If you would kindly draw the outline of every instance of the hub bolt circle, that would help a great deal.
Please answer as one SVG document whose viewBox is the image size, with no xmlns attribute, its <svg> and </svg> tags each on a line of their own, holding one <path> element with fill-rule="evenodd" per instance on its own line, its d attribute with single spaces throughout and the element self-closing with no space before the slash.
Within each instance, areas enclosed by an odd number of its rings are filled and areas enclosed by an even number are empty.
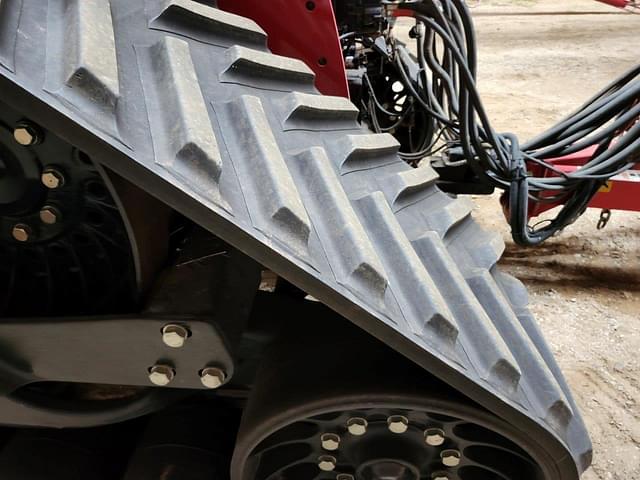
<svg viewBox="0 0 640 480">
<path fill-rule="evenodd" d="M 13 227 L 12 231 L 12 235 L 15 240 L 19 242 L 27 242 L 30 238 L 32 233 L 31 228 L 27 225 L 22 224 L 18 224 Z"/>
<path fill-rule="evenodd" d="M 353 417 L 348 420 L 346 425 L 349 433 L 356 436 L 360 436 L 365 434 L 368 426 L 368 422 L 363 418 L 357 417 Z"/>
<path fill-rule="evenodd" d="M 212 389 L 216 389 L 220 387 L 224 382 L 226 378 L 226 373 L 219 368 L 213 367 L 206 367 L 200 372 L 200 376 L 201 382 L 206 388 Z"/>
<path fill-rule="evenodd" d="M 328 451 L 334 451 L 338 450 L 341 440 L 339 435 L 331 433 L 326 433 L 321 436 L 321 442 L 322 448 Z"/>
<path fill-rule="evenodd" d="M 335 457 L 327 455 L 323 455 L 318 458 L 318 465 L 319 469 L 323 471 L 328 472 L 335 470 L 337 463 L 337 461 Z"/>
<path fill-rule="evenodd" d="M 171 383 L 175 377 L 176 374 L 174 369 L 170 366 L 166 365 L 159 364 L 152 366 L 149 370 L 149 379 L 154 385 L 159 386 L 165 386 Z"/>
<path fill-rule="evenodd" d="M 424 435 L 426 443 L 431 446 L 439 446 L 443 444 L 445 440 L 445 433 L 442 429 L 436 428 L 430 428 L 425 431 Z"/>
<path fill-rule="evenodd" d="M 164 326 L 162 330 L 162 339 L 164 344 L 172 348 L 179 348 L 183 347 L 190 334 L 189 330 L 185 327 L 181 325 L 175 324 L 169 324 Z"/>
<path fill-rule="evenodd" d="M 41 176 L 41 181 L 46 188 L 53 189 L 61 188 L 64 184 L 64 176 L 56 169 L 49 168 L 45 169 Z"/>
</svg>

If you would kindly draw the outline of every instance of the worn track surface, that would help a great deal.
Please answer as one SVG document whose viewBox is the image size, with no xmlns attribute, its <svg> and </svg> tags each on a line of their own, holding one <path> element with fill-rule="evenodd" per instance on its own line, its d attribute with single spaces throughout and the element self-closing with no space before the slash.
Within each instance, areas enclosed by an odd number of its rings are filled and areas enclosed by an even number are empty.
<svg viewBox="0 0 640 480">
<path fill-rule="evenodd" d="M 518 281 L 501 273 L 494 267 L 504 248 L 500 236 L 484 232 L 471 217 L 471 205 L 438 191 L 435 172 L 428 168 L 412 169 L 397 157 L 398 143 L 389 135 L 373 135 L 358 125 L 356 108 L 344 99 L 317 95 L 312 71 L 302 62 L 269 54 L 264 33 L 254 22 L 189 0 L 0 0 L 0 92 L 2 99 L 245 252 L 530 435 L 534 439 L 531 453 L 542 462 L 549 478 L 575 478 L 590 462 L 591 446 L 582 421 L 561 374 L 527 308 L 527 293 Z"/>
</svg>

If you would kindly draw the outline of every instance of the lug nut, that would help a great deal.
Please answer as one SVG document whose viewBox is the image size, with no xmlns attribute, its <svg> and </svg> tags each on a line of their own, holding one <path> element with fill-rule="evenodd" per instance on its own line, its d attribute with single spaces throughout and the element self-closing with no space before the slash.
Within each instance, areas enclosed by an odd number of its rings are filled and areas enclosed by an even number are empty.
<svg viewBox="0 0 640 480">
<path fill-rule="evenodd" d="M 12 235 L 15 240 L 19 242 L 27 242 L 31 235 L 31 229 L 29 226 L 22 224 L 18 224 L 13 227 L 12 231 Z"/>
<path fill-rule="evenodd" d="M 363 435 L 367 432 L 368 422 L 364 418 L 356 417 L 352 417 L 347 422 L 347 428 L 350 434 L 357 436 Z"/>
<path fill-rule="evenodd" d="M 38 132 L 36 128 L 30 125 L 26 124 L 20 124 L 14 129 L 13 134 L 15 141 L 19 144 L 23 146 L 30 146 L 34 145 L 39 142 L 39 137 Z"/>
<path fill-rule="evenodd" d="M 207 367 L 200 372 L 200 377 L 202 384 L 206 387 L 210 389 L 216 389 L 220 387 L 224 382 L 226 378 L 226 375 L 224 371 L 218 368 L 214 367 Z"/>
<path fill-rule="evenodd" d="M 431 475 L 431 479 L 434 480 L 449 480 L 449 477 L 447 473 L 445 472 L 435 472 Z"/>
<path fill-rule="evenodd" d="M 318 465 L 319 469 L 323 471 L 328 472 L 335 470 L 337 463 L 336 457 L 326 455 L 318 457 Z"/>
<path fill-rule="evenodd" d="M 44 185 L 46 187 L 50 189 L 56 189 L 64 185 L 64 176 L 58 171 L 54 169 L 46 169 L 41 176 L 41 181 Z"/>
<path fill-rule="evenodd" d="M 339 474 L 336 476 L 336 480 L 355 480 L 355 478 L 353 475 L 349 474 Z"/>
<path fill-rule="evenodd" d="M 183 347 L 190 333 L 188 329 L 182 325 L 174 324 L 168 324 L 162 328 L 162 339 L 165 345 L 174 348 L 179 348 Z"/>
<path fill-rule="evenodd" d="M 428 445 L 433 446 L 439 446 L 443 444 L 445 440 L 445 433 L 442 429 L 436 428 L 430 428 L 425 431 L 424 434 L 425 441 Z"/>
<path fill-rule="evenodd" d="M 169 384 L 174 379 L 175 375 L 175 370 L 171 366 L 158 364 L 153 366 L 149 370 L 149 379 L 154 385 L 161 386 L 165 386 Z"/>
<path fill-rule="evenodd" d="M 60 218 L 60 213 L 56 208 L 49 206 L 45 206 L 40 210 L 39 215 L 42 222 L 48 225 L 52 225 L 57 223 Z"/>
<path fill-rule="evenodd" d="M 450 467 L 455 467 L 459 465 L 460 461 L 460 452 L 457 450 L 450 449 L 448 450 L 443 450 L 440 455 L 443 465 Z"/>
<path fill-rule="evenodd" d="M 389 430 L 393 433 L 400 434 L 404 434 L 408 429 L 409 421 L 405 416 L 395 415 L 397 416 L 392 416 L 388 418 L 387 422 Z"/>
<path fill-rule="evenodd" d="M 333 451 L 338 450 L 341 441 L 340 437 L 336 434 L 330 433 L 321 435 L 321 442 L 322 448 L 328 451 Z"/>
</svg>

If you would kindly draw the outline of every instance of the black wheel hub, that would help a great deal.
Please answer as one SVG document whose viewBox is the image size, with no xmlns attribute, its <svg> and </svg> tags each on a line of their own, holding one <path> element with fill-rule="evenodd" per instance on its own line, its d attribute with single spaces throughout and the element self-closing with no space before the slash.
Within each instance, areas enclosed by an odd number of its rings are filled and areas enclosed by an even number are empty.
<svg viewBox="0 0 640 480">
<path fill-rule="evenodd" d="M 0 316 L 20 317 L 96 313 L 116 313 L 131 307 L 136 297 L 136 274 L 130 240 L 121 211 L 109 186 L 109 178 L 89 157 L 54 135 L 40 130 L 37 126 L 24 122 L 18 113 L 0 103 Z M 38 133 L 37 141 L 29 144 L 20 143 L 14 135 L 15 129 L 28 124 Z"/>
</svg>

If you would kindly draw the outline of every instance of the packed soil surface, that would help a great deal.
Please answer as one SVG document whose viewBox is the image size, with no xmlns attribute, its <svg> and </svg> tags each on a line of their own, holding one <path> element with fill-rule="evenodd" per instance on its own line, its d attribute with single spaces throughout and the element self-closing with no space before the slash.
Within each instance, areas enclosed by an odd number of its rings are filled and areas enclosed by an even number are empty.
<svg viewBox="0 0 640 480">
<path fill-rule="evenodd" d="M 614 212 L 606 229 L 595 229 L 601 211 L 591 210 L 560 234 L 538 248 L 525 249 L 513 244 L 496 195 L 489 197 L 475 197 L 477 204 L 476 216 L 487 228 L 503 232 L 507 249 L 501 264 L 503 269 L 521 279 L 529 288 L 531 306 L 571 386 L 591 434 L 594 446 L 594 465 L 584 476 L 584 480 L 605 479 L 636 480 L 640 475 L 640 212 Z M 512 131 L 524 140 L 536 135 L 573 110 L 617 76 L 640 62 L 640 15 L 617 14 L 615 9 L 589 0 L 484 1 L 474 8 L 479 41 L 479 87 L 496 131 Z"/>
</svg>

